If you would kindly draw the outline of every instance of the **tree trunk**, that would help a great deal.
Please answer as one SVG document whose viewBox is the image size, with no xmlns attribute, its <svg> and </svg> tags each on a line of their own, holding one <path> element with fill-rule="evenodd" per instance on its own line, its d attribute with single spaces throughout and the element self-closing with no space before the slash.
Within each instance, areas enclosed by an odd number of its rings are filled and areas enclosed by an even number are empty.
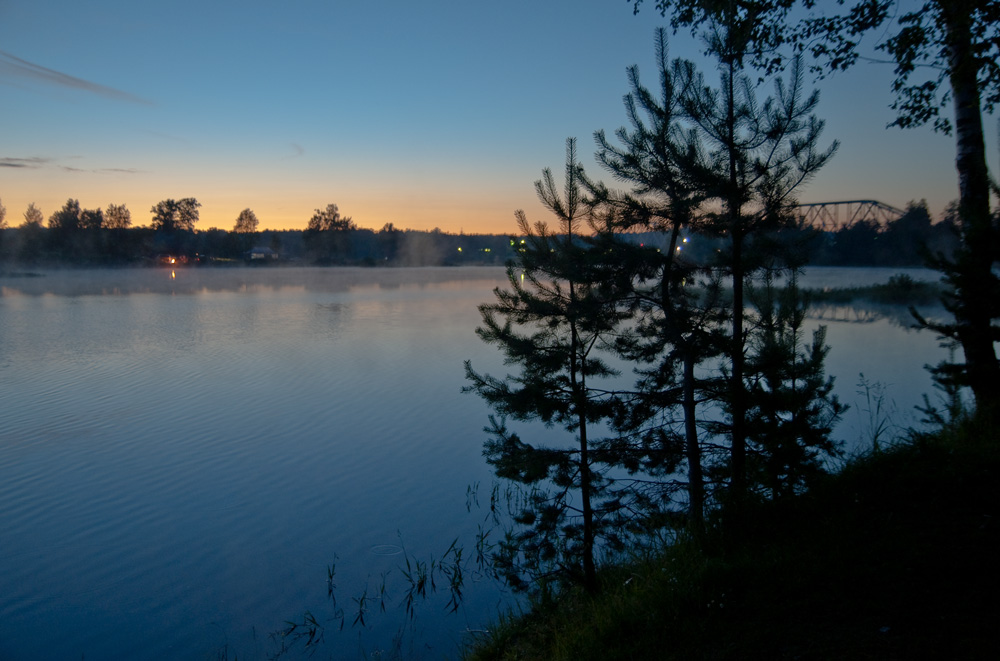
<svg viewBox="0 0 1000 661">
<path fill-rule="evenodd" d="M 587 407 L 586 374 L 584 368 L 585 359 L 580 350 L 580 345 L 575 318 L 570 320 L 571 339 L 571 385 L 578 418 L 579 430 L 578 434 L 580 451 L 579 469 L 580 474 L 581 505 L 583 524 L 583 551 L 584 589 L 590 593 L 596 593 L 597 589 L 596 568 L 594 558 L 594 527 L 591 497 L 591 479 L 587 427 Z M 571 315 L 575 314 L 576 292 L 575 285 L 571 280 L 569 286 Z M 567 246 L 572 242 L 572 226 L 569 227 Z"/>
<path fill-rule="evenodd" d="M 685 424 L 686 457 L 688 463 L 689 527 L 696 542 L 700 545 L 704 539 L 704 484 L 696 420 L 695 384 L 694 369 L 695 363 L 693 351 L 688 347 L 684 359 L 683 390 L 683 405 Z"/>
<path fill-rule="evenodd" d="M 596 567 L 594 557 L 594 532 L 593 515 L 591 499 L 591 476 L 589 460 L 587 431 L 585 414 L 581 413 L 579 417 L 580 425 L 579 435 L 580 445 L 580 476 L 583 524 L 583 554 L 584 586 L 588 593 L 596 593 L 597 589 Z"/>
<path fill-rule="evenodd" d="M 729 161 L 729 190 L 726 202 L 730 225 L 729 230 L 732 243 L 731 268 L 733 293 L 732 310 L 732 334 L 730 350 L 731 372 L 730 392 L 732 421 L 731 434 L 731 483 L 730 487 L 735 518 L 740 518 L 740 505 L 745 496 L 746 479 L 745 403 L 743 378 L 745 361 L 743 350 L 744 298 L 743 229 L 741 225 L 742 199 L 737 161 L 736 126 L 735 108 L 736 104 L 735 80 L 736 76 L 736 65 L 729 61 L 727 122 Z"/>
<path fill-rule="evenodd" d="M 975 397 L 977 413 L 992 417 L 1000 400 L 1000 369 L 995 352 L 991 322 L 996 303 L 991 285 L 995 243 L 989 205 L 990 188 L 986 160 L 978 80 L 979 66 L 972 46 L 971 21 L 967 8 L 947 0 L 937 0 L 945 24 L 950 78 L 954 108 L 957 152 L 956 167 L 958 172 L 963 245 L 955 261 L 956 276 L 953 283 L 958 301 L 954 311 L 958 338 L 964 350 L 968 383 Z"/>
</svg>

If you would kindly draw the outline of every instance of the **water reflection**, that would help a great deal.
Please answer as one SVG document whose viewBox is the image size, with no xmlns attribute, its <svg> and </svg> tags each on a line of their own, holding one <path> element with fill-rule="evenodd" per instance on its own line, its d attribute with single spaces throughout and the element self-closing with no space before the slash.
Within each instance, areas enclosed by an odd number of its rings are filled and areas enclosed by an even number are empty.
<svg viewBox="0 0 1000 661">
<path fill-rule="evenodd" d="M 903 328 L 915 328 L 915 320 L 907 305 L 878 304 L 860 301 L 849 303 L 827 303 L 811 304 L 808 311 L 808 318 L 827 323 L 842 323 L 869 324 L 884 320 L 895 326 Z M 946 316 L 946 311 L 940 304 L 932 307 L 921 307 L 920 311 L 928 321 L 936 322 L 944 320 Z"/>
<path fill-rule="evenodd" d="M 350 267 L 324 268 L 296 267 L 264 268 L 193 268 L 181 269 L 145 268 L 115 269 L 43 270 L 18 274 L 0 273 L 0 297 L 29 296 L 117 296 L 137 294 L 175 294 L 194 295 L 206 293 L 299 292 L 347 292 L 363 286 L 391 292 L 434 287 L 447 283 L 460 288 L 463 282 L 495 281 L 503 277 L 503 268 L 489 267 L 354 268 Z"/>
</svg>

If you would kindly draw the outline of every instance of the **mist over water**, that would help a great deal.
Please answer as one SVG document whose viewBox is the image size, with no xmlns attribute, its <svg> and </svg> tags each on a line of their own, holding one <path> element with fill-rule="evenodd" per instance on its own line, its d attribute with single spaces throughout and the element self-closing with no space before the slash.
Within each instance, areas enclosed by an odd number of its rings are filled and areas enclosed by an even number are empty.
<svg viewBox="0 0 1000 661">
<path fill-rule="evenodd" d="M 491 480 L 481 453 L 488 408 L 474 396 L 461 394 L 465 358 L 480 371 L 505 375 L 500 354 L 475 336 L 479 305 L 506 282 L 502 268 L 352 269 L 140 269 L 46 272 L 40 277 L 0 278 L 0 659 L 71 658 L 103 659 L 213 658 L 221 648 L 241 658 L 264 658 L 274 648 L 267 635 L 309 609 L 321 619 L 332 611 L 326 597 L 326 567 L 336 559 L 339 604 L 349 613 L 345 632 L 327 631 L 328 648 L 349 658 L 387 646 L 398 629 L 406 630 L 408 656 L 454 656 L 465 628 L 482 628 L 504 598 L 493 586 L 468 576 L 466 606 L 455 616 L 443 616 L 443 600 L 424 605 L 409 626 L 397 599 L 367 630 L 351 629 L 350 597 L 400 565 L 402 547 L 418 558 L 439 557 L 455 538 L 470 546 L 483 513 L 466 509 L 466 486 Z M 862 447 L 865 419 L 856 406 L 858 372 L 885 385 L 901 425 L 912 424 L 911 408 L 931 386 L 923 365 L 945 357 L 932 335 L 909 330 L 890 317 L 877 316 L 866 323 L 828 322 L 828 371 L 837 376 L 837 393 L 852 407 L 835 435 Z M 835 269 L 824 277 L 882 283 L 899 270 Z"/>
</svg>

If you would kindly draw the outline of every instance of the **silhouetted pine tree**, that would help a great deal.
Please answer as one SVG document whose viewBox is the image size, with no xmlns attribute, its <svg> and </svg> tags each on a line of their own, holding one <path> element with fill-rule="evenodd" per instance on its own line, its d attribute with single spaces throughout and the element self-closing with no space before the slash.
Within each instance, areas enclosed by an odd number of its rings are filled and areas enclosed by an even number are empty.
<svg viewBox="0 0 1000 661">
<path fill-rule="evenodd" d="M 644 504 L 655 513 L 658 500 L 670 498 L 676 486 L 686 489 L 688 527 L 699 540 L 704 532 L 705 492 L 697 410 L 705 398 L 704 383 L 695 377 L 695 367 L 718 354 L 719 289 L 694 287 L 698 278 L 707 274 L 702 266 L 685 259 L 684 237 L 696 224 L 706 191 L 698 174 L 703 162 L 698 135 L 682 123 L 685 116 L 682 91 L 677 84 L 682 64 L 668 61 L 666 32 L 661 29 L 656 32 L 658 95 L 642 85 L 637 66 L 628 68 L 630 92 L 623 98 L 630 126 L 617 129 L 614 142 L 601 130 L 595 134 L 598 161 L 618 180 L 630 186 L 628 191 L 612 191 L 601 184 L 588 182 L 593 204 L 609 209 L 619 230 L 665 233 L 667 240 L 662 248 L 629 244 L 645 267 L 638 270 L 631 304 L 637 320 L 619 339 L 617 347 L 623 357 L 638 364 L 638 393 L 629 402 L 617 424 L 623 436 L 619 443 L 626 469 L 666 478 L 684 461 L 687 483 L 673 477 L 656 482 L 646 490 L 653 495 Z"/>
<path fill-rule="evenodd" d="M 698 171 L 703 180 L 706 199 L 718 207 L 702 215 L 701 230 L 727 241 L 715 266 L 731 281 L 730 332 L 724 351 L 728 385 L 726 399 L 730 444 L 730 495 L 735 506 L 746 496 L 748 486 L 747 451 L 748 376 L 745 368 L 747 343 L 746 288 L 766 264 L 773 264 L 788 248 L 771 239 L 777 231 L 792 226 L 793 191 L 827 162 L 838 146 L 835 141 L 827 150 L 819 150 L 819 137 L 824 124 L 812 114 L 819 100 L 816 91 L 805 97 L 800 61 L 793 60 L 787 85 L 780 77 L 775 79 L 775 95 L 759 103 L 755 84 L 742 68 L 747 46 L 745 36 L 749 27 L 734 13 L 728 12 L 709 38 L 709 50 L 719 59 L 720 88 L 711 89 L 690 62 L 682 67 L 685 111 L 703 145 L 703 162 Z"/>
<path fill-rule="evenodd" d="M 601 541 L 614 543 L 618 537 L 616 513 L 620 507 L 611 490 L 612 482 L 602 475 L 602 453 L 594 451 L 602 444 L 595 436 L 616 409 L 616 394 L 605 384 L 619 374 L 600 355 L 611 345 L 626 314 L 618 303 L 618 287 L 632 278 L 610 259 L 615 247 L 605 232 L 587 236 L 597 228 L 587 225 L 580 187 L 582 172 L 576 161 L 574 140 L 567 141 L 566 181 L 562 197 L 558 192 L 551 173 L 547 168 L 535 186 L 540 199 L 558 220 L 558 233 L 553 233 L 544 222 L 531 226 L 523 212 L 516 213 L 523 241 L 516 258 L 507 268 L 509 289 L 496 289 L 497 302 L 480 306 L 484 324 L 476 331 L 485 342 L 497 345 L 505 355 L 507 364 L 519 367 L 519 373 L 500 378 L 478 373 L 466 361 L 467 391 L 476 392 L 501 416 L 500 422 L 492 417 L 484 453 L 499 477 L 523 484 L 529 489 L 514 518 L 519 527 L 509 533 L 494 554 L 493 561 L 513 586 L 522 588 L 565 579 L 580 583 L 589 591 L 597 590 L 596 563 Z M 529 433 L 535 438 L 527 441 L 507 428 L 505 418 L 560 426 L 573 437 L 571 445 L 561 445 L 536 428 Z"/>
<path fill-rule="evenodd" d="M 771 498 L 784 498 L 799 492 L 813 477 L 822 471 L 824 461 L 838 453 L 838 444 L 830 438 L 833 427 L 845 408 L 832 393 L 834 379 L 825 375 L 824 361 L 829 349 L 825 344 L 825 327 L 814 330 L 811 343 L 806 344 L 803 338 L 807 304 L 798 288 L 795 270 L 784 287 L 775 285 L 771 270 L 767 270 L 759 283 L 750 289 L 750 299 L 756 311 L 756 325 L 749 334 L 749 351 L 746 368 L 748 385 L 747 432 L 749 454 L 748 469 L 752 485 L 764 489 Z"/>
<path fill-rule="evenodd" d="M 618 343 L 624 356 L 651 366 L 640 369 L 639 395 L 625 421 L 630 429 L 648 436 L 655 429 L 665 439 L 659 444 L 686 452 L 689 525 L 697 534 L 702 526 L 701 510 L 705 501 L 702 461 L 712 463 L 714 480 L 722 479 L 718 457 L 703 457 L 711 435 L 729 440 L 728 471 L 729 489 L 734 501 L 742 500 L 750 485 L 747 452 L 751 391 L 760 378 L 745 366 L 750 344 L 765 341 L 755 337 L 757 316 L 747 317 L 746 289 L 776 265 L 792 269 L 803 262 L 798 233 L 781 233 L 792 226 L 793 190 L 829 160 L 837 144 L 822 152 L 817 146 L 822 124 L 812 116 L 818 99 L 816 93 L 804 98 L 801 70 L 795 63 L 788 84 L 778 78 L 775 96 L 759 104 L 754 83 L 742 72 L 737 30 L 718 29 L 710 46 L 720 61 L 721 86 L 711 89 L 691 63 L 680 59 L 668 64 L 664 31 L 658 30 L 656 43 L 660 86 L 658 99 L 640 84 L 637 68 L 628 69 L 631 91 L 624 100 L 631 127 L 615 132 L 620 146 L 612 144 L 602 131 L 596 134 L 599 161 L 618 179 L 632 186 L 628 192 L 612 192 L 600 185 L 589 184 L 596 203 L 609 206 L 619 218 L 619 227 L 667 233 L 665 251 L 646 251 L 657 277 L 635 282 L 636 322 Z M 690 228 L 720 241 L 724 247 L 708 265 L 686 261 L 678 238 Z M 802 360 L 796 349 L 784 354 L 786 373 L 792 373 Z M 826 405 L 826 393 L 814 388 L 805 407 Z M 819 422 L 803 410 L 795 412 L 796 420 Z M 732 296 L 723 300 L 722 282 L 731 283 Z M 682 409 L 683 432 L 679 431 L 677 408 Z M 717 370 L 708 370 L 715 357 L 721 357 Z M 768 448 L 759 444 L 755 451 L 759 455 Z M 822 361 L 813 366 L 822 374 Z"/>
</svg>

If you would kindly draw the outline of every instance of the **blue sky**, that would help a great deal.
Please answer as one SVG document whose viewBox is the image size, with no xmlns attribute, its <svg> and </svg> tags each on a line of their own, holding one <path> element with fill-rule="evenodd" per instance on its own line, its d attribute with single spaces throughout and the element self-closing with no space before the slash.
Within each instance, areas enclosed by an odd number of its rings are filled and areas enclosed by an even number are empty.
<svg viewBox="0 0 1000 661">
<path fill-rule="evenodd" d="M 627 91 L 626 66 L 638 64 L 646 82 L 654 84 L 653 28 L 664 23 L 648 2 L 637 17 L 626 0 L 426 0 L 420 3 L 397 0 L 208 0 L 150 3 L 120 0 L 0 0 L 0 194 L 10 226 L 20 224 L 26 206 L 33 201 L 47 217 L 71 197 L 88 209 L 126 203 L 137 226 L 150 223 L 149 207 L 165 198 L 196 197 L 202 204 L 199 228 L 231 228 L 242 208 L 252 208 L 265 228 L 303 229 L 314 209 L 334 203 L 361 226 L 378 229 L 389 221 L 402 228 L 501 233 L 514 231 L 514 210 L 524 208 L 532 220 L 546 219 L 532 188 L 543 167 L 562 172 L 565 138 L 576 137 L 588 172 L 610 181 L 592 161 L 594 130 L 612 131 L 626 122 L 621 99 Z M 957 196 L 953 139 L 924 130 L 889 129 L 891 66 L 867 64 L 819 83 L 825 140 L 842 142 L 836 158 L 798 195 L 802 202 L 874 198 L 897 207 L 925 197 L 935 215 Z M 695 39 L 679 34 L 671 42 L 671 56 L 692 58 L 710 72 Z M 996 155 L 995 122 L 987 117 L 991 162 Z"/>
</svg>

